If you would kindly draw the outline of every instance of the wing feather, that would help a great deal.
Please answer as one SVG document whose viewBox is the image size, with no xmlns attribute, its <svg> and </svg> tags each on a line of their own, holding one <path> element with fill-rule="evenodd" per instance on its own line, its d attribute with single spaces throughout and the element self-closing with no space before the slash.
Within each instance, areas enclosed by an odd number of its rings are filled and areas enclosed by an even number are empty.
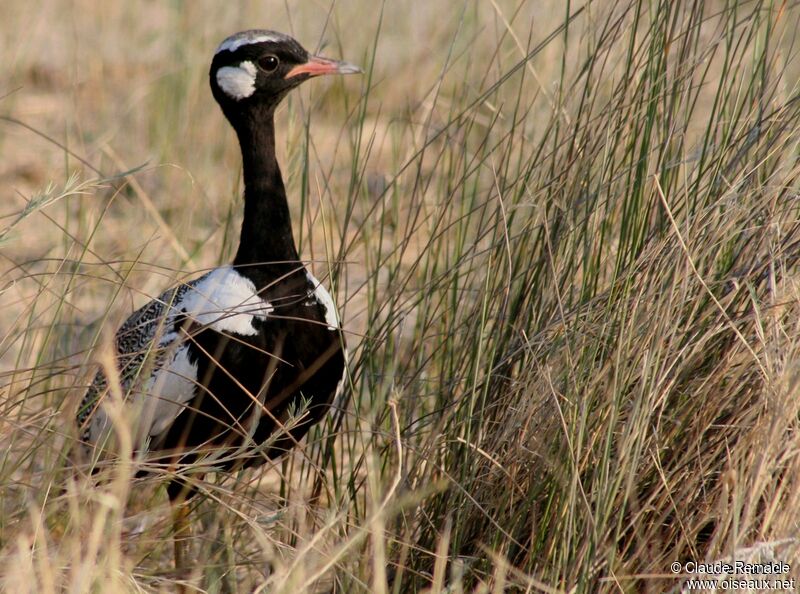
<svg viewBox="0 0 800 594">
<path fill-rule="evenodd" d="M 264 321 L 274 308 L 259 296 L 253 283 L 230 266 L 215 269 L 199 278 L 169 289 L 133 313 L 117 331 L 114 344 L 121 389 L 136 423 L 137 447 L 146 449 L 148 442 L 167 431 L 197 392 L 197 366 L 190 353 L 189 330 L 206 327 L 235 336 L 251 336 L 257 332 L 254 319 Z M 108 377 L 100 370 L 85 394 L 77 415 L 83 446 L 89 450 L 104 440 L 110 429 L 110 422 L 101 404 L 109 391 Z"/>
</svg>

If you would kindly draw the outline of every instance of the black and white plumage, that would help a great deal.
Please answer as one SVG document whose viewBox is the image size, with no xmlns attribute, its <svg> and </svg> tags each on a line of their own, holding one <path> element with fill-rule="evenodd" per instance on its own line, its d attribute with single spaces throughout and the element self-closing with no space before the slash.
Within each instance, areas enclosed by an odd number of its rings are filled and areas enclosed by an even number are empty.
<svg viewBox="0 0 800 594">
<path fill-rule="evenodd" d="M 332 297 L 301 263 L 294 243 L 284 185 L 275 155 L 274 110 L 287 92 L 308 78 L 323 74 L 360 72 L 350 64 L 309 55 L 295 40 L 282 34 L 264 30 L 250 30 L 226 38 L 215 52 L 210 71 L 210 82 L 213 95 L 237 134 L 243 156 L 244 212 L 239 248 L 232 264 L 214 269 L 198 278 L 172 288 L 134 312 L 117 332 L 115 345 L 120 387 L 134 422 L 137 451 L 174 468 L 202 458 L 218 469 L 259 464 L 293 446 L 327 411 L 345 376 L 344 340 Z M 90 459 L 102 450 L 112 427 L 102 402 L 109 397 L 109 380 L 101 370 L 86 393 L 77 416 L 85 458 Z M 191 495 L 181 480 L 173 480 L 168 489 L 171 499 Z M 285 423 L 295 416 L 293 423 L 286 431 Z"/>
</svg>

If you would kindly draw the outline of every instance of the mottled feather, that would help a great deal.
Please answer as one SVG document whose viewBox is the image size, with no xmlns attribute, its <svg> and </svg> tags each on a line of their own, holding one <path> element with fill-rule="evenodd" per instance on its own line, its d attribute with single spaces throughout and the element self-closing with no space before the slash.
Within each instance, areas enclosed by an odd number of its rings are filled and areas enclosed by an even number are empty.
<svg viewBox="0 0 800 594">
<path fill-rule="evenodd" d="M 264 320 L 274 308 L 257 294 L 253 283 L 228 265 L 214 270 L 196 279 L 169 289 L 133 313 L 116 333 L 114 345 L 122 392 L 130 404 L 142 406 L 138 414 L 138 438 L 155 438 L 166 430 L 196 393 L 197 368 L 188 357 L 188 345 L 193 329 L 209 328 L 239 336 L 255 335 L 254 319 Z M 102 401 L 109 390 L 107 375 L 102 370 L 97 373 L 80 406 L 78 420 L 84 447 L 90 448 L 97 444 L 109 430 L 109 421 L 102 407 Z"/>
</svg>

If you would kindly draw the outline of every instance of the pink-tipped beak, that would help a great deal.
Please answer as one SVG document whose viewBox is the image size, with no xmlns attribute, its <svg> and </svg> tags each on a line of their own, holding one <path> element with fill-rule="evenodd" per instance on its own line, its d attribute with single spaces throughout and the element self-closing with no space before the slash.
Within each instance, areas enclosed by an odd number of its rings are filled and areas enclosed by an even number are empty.
<svg viewBox="0 0 800 594">
<path fill-rule="evenodd" d="M 298 65 L 293 68 L 286 74 L 285 78 L 288 79 L 301 74 L 308 74 L 310 77 L 329 74 L 351 74 L 363 72 L 360 68 L 347 62 L 334 60 L 317 56 L 312 56 L 306 63 Z"/>
</svg>

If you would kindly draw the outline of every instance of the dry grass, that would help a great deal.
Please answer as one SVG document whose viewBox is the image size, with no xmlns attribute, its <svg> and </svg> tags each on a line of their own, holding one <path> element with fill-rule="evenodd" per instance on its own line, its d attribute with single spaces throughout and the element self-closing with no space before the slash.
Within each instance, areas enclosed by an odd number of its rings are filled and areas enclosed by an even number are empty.
<svg viewBox="0 0 800 594">
<path fill-rule="evenodd" d="M 606 0 L 595 2 L 527 1 L 304 4 L 298 7 L 271 2 L 109 3 L 8 0 L 4 5 L 0 54 L 6 75 L 0 94 L 0 181 L 7 197 L 0 215 L 0 408 L 0 503 L 0 589 L 17 592 L 173 591 L 169 511 L 159 478 L 134 478 L 136 463 L 128 456 L 94 487 L 65 471 L 76 405 L 115 327 L 131 310 L 177 280 L 228 260 L 236 244 L 240 211 L 238 146 L 206 88 L 208 60 L 218 41 L 235 30 L 263 26 L 292 33 L 308 47 L 367 66 L 364 78 L 309 83 L 286 103 L 279 116 L 279 148 L 302 254 L 335 290 L 352 351 L 349 400 L 289 458 L 258 472 L 207 478 L 196 512 L 192 584 L 210 592 L 661 592 L 682 587 L 668 567 L 675 561 L 773 557 L 799 566 L 797 511 L 800 507 L 798 318 L 800 68 L 797 3 Z M 119 410 L 120 437 L 129 424 Z"/>
</svg>

